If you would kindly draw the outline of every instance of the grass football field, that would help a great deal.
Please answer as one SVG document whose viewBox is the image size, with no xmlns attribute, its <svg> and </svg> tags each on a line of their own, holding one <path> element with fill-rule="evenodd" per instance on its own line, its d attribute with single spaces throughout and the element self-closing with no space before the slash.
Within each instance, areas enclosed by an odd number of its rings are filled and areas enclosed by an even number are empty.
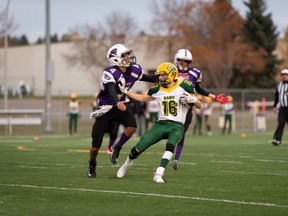
<svg viewBox="0 0 288 216">
<path fill-rule="evenodd" d="M 167 182 L 163 184 L 153 183 L 152 179 L 155 168 L 159 165 L 162 154 L 165 148 L 165 142 L 160 142 L 149 149 L 136 160 L 124 179 L 116 179 L 116 171 L 124 161 L 129 151 L 139 138 L 134 136 L 123 148 L 117 165 L 112 165 L 108 156 L 104 151 L 109 140 L 105 137 L 102 148 L 103 153 L 98 155 L 97 179 L 91 179 L 86 176 L 88 164 L 90 141 L 89 135 L 85 136 L 72 137 L 51 135 L 36 136 L 0 136 L 0 216 L 29 216 L 33 215 L 42 216 L 110 216 L 134 215 L 141 216 L 157 215 L 206 216 L 240 215 L 263 216 L 283 216 L 288 215 L 288 143 L 284 137 L 282 147 L 276 147 L 270 144 L 272 133 L 252 133 L 243 138 L 238 134 L 227 135 L 199 136 L 187 135 L 179 169 L 174 171 L 170 163 L 167 168 L 164 177 Z"/>
</svg>

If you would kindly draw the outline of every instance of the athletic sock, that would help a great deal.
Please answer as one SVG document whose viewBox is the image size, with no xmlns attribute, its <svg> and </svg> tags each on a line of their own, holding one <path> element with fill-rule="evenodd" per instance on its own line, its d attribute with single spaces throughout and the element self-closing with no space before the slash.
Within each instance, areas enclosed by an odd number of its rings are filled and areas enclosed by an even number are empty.
<svg viewBox="0 0 288 216">
<path fill-rule="evenodd" d="M 93 167 L 96 166 L 96 160 L 94 159 L 90 159 L 89 161 L 89 165 Z"/>
<path fill-rule="evenodd" d="M 114 142 L 115 144 L 115 139 L 110 139 L 109 142 L 109 146 L 108 144 L 109 147 L 113 146 Z"/>
<path fill-rule="evenodd" d="M 131 137 L 126 136 L 123 132 L 121 136 L 121 137 L 117 144 L 115 146 L 116 148 L 121 149 L 122 147 Z"/>
<path fill-rule="evenodd" d="M 179 160 L 182 150 L 183 146 L 179 145 L 177 145 L 175 157 L 175 160 Z"/>
</svg>

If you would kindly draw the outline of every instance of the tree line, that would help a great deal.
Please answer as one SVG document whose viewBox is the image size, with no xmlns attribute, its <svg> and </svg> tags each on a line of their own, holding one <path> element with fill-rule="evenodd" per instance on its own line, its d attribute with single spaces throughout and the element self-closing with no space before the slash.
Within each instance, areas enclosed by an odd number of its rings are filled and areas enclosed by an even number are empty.
<svg viewBox="0 0 288 216">
<path fill-rule="evenodd" d="M 180 48 L 186 48 L 192 52 L 194 61 L 192 65 L 205 72 L 204 85 L 208 88 L 275 88 L 276 78 L 281 68 L 287 67 L 288 53 L 287 49 L 283 49 L 281 60 L 275 53 L 279 34 L 270 14 L 266 12 L 267 8 L 265 0 L 248 0 L 244 1 L 247 11 L 245 18 L 241 17 L 237 10 L 233 8 L 230 0 L 223 0 L 205 1 L 199 0 L 193 1 L 185 0 L 181 1 L 173 0 L 167 0 L 162 2 L 152 1 L 150 8 L 152 14 L 151 27 L 154 35 L 160 35 L 165 42 L 167 60 L 173 61 L 173 54 Z M 82 66 L 92 75 L 100 68 L 105 66 L 105 58 L 98 53 L 106 53 L 111 44 L 118 43 L 124 43 L 134 35 L 145 35 L 144 31 L 139 31 L 136 21 L 128 12 L 114 11 L 108 15 L 104 23 L 98 23 L 92 26 L 86 24 L 81 26 L 74 27 L 69 34 L 63 35 L 59 41 L 57 34 L 51 36 L 51 42 L 56 43 L 66 41 L 73 41 L 73 52 L 64 56 L 69 66 Z M 30 44 L 24 34 L 21 38 L 9 37 L 9 46 Z M 288 47 L 288 27 L 284 34 L 283 42 Z M 45 38 L 38 38 L 37 44 L 45 43 Z M 150 44 L 151 50 L 162 45 Z M 3 36 L 0 40 L 3 43 Z"/>
</svg>

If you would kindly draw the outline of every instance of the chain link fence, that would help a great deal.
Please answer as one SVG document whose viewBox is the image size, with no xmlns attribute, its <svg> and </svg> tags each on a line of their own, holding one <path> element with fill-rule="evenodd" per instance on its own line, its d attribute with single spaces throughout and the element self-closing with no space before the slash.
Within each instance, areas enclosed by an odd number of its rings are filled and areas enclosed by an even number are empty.
<svg viewBox="0 0 288 216">
<path fill-rule="evenodd" d="M 233 133 L 265 132 L 273 132 L 276 126 L 277 120 L 277 115 L 272 111 L 272 107 L 274 99 L 274 93 L 275 89 L 227 89 L 223 90 L 215 89 L 208 89 L 206 90 L 215 94 L 223 93 L 232 96 L 234 105 L 233 129 Z M 51 98 L 51 119 L 53 134 L 68 135 L 68 127 L 67 106 L 69 99 L 70 92 L 58 90 L 58 95 Z M 89 119 L 89 115 L 92 110 L 91 104 L 93 100 L 94 93 L 89 94 L 88 92 L 86 96 L 77 97 L 81 104 L 81 117 L 78 124 L 78 134 L 90 135 L 94 119 Z M 45 98 L 28 96 L 27 97 L 17 98 L 8 98 L 8 105 L 9 109 L 41 109 L 45 110 Z M 37 134 L 39 135 L 44 133 L 45 124 L 43 115 L 43 124 L 39 126 L 22 125 L 24 126 L 14 126 L 13 130 L 13 134 L 18 135 L 30 135 Z M 218 102 L 213 102 L 213 110 L 211 120 L 212 130 L 213 134 L 221 133 L 221 129 L 220 124 L 223 117 L 221 110 L 221 106 Z M 7 127 L 3 125 L 0 125 L 0 135 L 7 135 Z M 192 133 L 192 128 L 196 121 L 194 117 L 191 125 L 187 133 Z M 202 129 L 203 133 L 206 134 L 205 126 L 203 123 Z M 3 109 L 3 98 L 1 95 L 1 109 Z"/>
</svg>

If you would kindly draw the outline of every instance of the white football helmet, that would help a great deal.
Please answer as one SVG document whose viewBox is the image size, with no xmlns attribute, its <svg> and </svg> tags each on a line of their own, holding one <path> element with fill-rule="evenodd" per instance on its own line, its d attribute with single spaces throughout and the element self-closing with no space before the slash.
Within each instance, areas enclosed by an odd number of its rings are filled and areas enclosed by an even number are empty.
<svg viewBox="0 0 288 216">
<path fill-rule="evenodd" d="M 109 61 L 111 66 L 120 66 L 129 67 L 131 64 L 136 63 L 136 58 L 133 54 L 132 50 L 131 50 L 126 46 L 122 44 L 115 44 L 117 45 L 113 45 L 108 51 L 107 54 L 107 58 Z M 124 54 L 128 54 L 128 58 L 126 57 L 125 59 L 123 56 Z"/>
<path fill-rule="evenodd" d="M 186 49 L 180 49 L 176 52 L 174 60 L 174 64 L 182 71 L 186 71 L 191 66 L 193 59 L 192 55 L 190 51 Z M 185 65 L 185 66 L 179 63 L 179 60 L 183 60 L 187 62 L 189 64 Z"/>
</svg>

